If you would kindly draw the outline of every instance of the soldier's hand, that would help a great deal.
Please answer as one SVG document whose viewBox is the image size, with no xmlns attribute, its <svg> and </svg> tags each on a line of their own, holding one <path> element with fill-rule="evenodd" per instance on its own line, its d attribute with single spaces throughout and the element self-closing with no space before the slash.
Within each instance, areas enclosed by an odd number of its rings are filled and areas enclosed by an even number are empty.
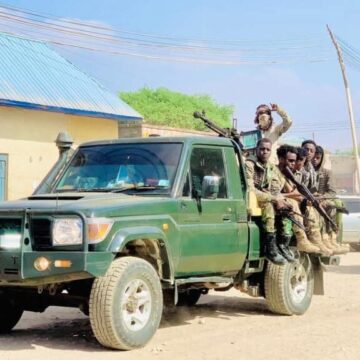
<svg viewBox="0 0 360 360">
<path fill-rule="evenodd" d="M 270 103 L 271 109 L 273 111 L 278 111 L 278 105 L 273 103 Z"/>
<path fill-rule="evenodd" d="M 274 199 L 274 204 L 277 210 L 286 209 L 288 209 L 289 205 L 288 204 L 285 200 L 285 199 L 281 197 Z"/>
</svg>

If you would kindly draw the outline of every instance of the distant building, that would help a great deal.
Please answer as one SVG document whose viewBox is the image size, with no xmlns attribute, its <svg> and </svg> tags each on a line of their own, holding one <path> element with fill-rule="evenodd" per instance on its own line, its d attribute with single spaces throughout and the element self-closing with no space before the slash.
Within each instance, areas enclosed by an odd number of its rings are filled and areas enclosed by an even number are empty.
<svg viewBox="0 0 360 360">
<path fill-rule="evenodd" d="M 117 138 L 122 135 L 119 123 L 123 126 L 133 128 L 130 124 L 140 124 L 141 115 L 72 64 L 42 42 L 35 41 L 0 33 L 0 200 L 17 198 L 29 195 L 58 158 L 58 150 L 54 143 L 59 131 L 68 131 L 76 144 L 89 140 Z"/>
<path fill-rule="evenodd" d="M 333 174 L 334 180 L 335 185 L 338 190 L 350 194 L 355 193 L 357 187 L 356 166 L 355 159 L 353 155 L 331 155 L 331 169 Z"/>
</svg>

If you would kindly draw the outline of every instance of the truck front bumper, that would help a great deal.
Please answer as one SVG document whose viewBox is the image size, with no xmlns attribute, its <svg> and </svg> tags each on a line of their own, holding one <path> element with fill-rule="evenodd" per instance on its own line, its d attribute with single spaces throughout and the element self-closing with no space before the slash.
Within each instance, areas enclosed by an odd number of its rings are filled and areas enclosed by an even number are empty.
<svg viewBox="0 0 360 360">
<path fill-rule="evenodd" d="M 10 250 L 5 251 L 0 251 L 0 285 L 19 284 L 30 285 L 69 281 L 86 278 L 101 276 L 105 274 L 114 256 L 112 253 L 107 252 L 57 251 L 25 252 Z M 46 259 L 42 261 L 48 262 L 48 267 L 40 272 L 35 266 L 36 262 L 39 258 Z"/>
</svg>

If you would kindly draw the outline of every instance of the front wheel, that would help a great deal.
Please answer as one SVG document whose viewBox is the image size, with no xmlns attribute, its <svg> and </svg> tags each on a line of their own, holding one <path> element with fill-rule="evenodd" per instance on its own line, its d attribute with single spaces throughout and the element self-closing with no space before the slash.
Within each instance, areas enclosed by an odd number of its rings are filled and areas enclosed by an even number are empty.
<svg viewBox="0 0 360 360">
<path fill-rule="evenodd" d="M 142 259 L 131 257 L 125 257 L 115 259 L 105 275 L 95 280 L 91 291 L 89 305 L 91 326 L 96 338 L 103 346 L 115 349 L 128 350 L 138 348 L 144 346 L 152 337 L 155 333 L 161 320 L 163 304 L 162 297 L 162 291 L 159 277 L 154 268 L 147 262 Z"/>
<path fill-rule="evenodd" d="M 14 303 L 3 294 L 4 295 L 0 295 L 0 333 L 5 333 L 9 332 L 13 329 L 20 319 L 23 313 L 23 309 Z"/>
<path fill-rule="evenodd" d="M 314 277 L 312 264 L 308 255 L 304 254 L 300 254 L 295 262 L 282 265 L 278 265 L 268 262 L 265 274 L 265 296 L 270 310 L 275 313 L 287 315 L 300 315 L 306 312 L 310 305 L 314 289 Z"/>
</svg>

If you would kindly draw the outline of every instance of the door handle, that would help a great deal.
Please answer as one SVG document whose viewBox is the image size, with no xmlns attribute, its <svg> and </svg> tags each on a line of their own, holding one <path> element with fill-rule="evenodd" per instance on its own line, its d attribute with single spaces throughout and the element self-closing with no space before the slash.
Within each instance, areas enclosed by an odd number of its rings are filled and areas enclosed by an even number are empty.
<svg viewBox="0 0 360 360">
<path fill-rule="evenodd" d="M 187 204 L 184 202 L 182 202 L 180 203 L 181 209 L 186 209 L 187 208 Z"/>
<path fill-rule="evenodd" d="M 223 214 L 222 220 L 225 222 L 230 222 L 231 220 L 231 215 L 227 214 L 225 214 L 224 216 Z"/>
</svg>

